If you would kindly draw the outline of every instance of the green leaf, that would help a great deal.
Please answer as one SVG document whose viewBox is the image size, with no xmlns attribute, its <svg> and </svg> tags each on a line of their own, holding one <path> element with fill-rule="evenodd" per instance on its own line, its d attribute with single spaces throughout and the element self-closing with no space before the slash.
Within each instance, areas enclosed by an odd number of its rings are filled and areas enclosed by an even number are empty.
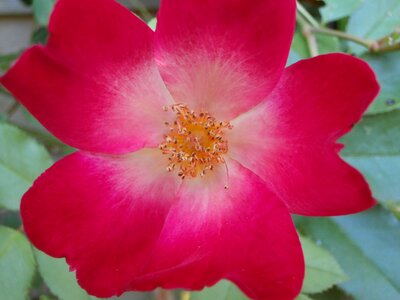
<svg viewBox="0 0 400 300">
<path fill-rule="evenodd" d="M 324 35 L 319 35 L 315 38 L 317 39 L 319 54 L 324 54 L 336 52 L 340 52 L 341 51 L 339 39 L 335 37 Z"/>
<path fill-rule="evenodd" d="M 53 258 L 40 251 L 35 249 L 34 253 L 39 267 L 39 271 L 44 280 L 49 288 L 50 288 L 51 292 L 62 300 L 84 300 L 95 299 L 97 298 L 88 295 L 78 284 L 76 280 L 74 272 L 69 272 L 69 268 L 64 259 L 59 259 Z"/>
<path fill-rule="evenodd" d="M 306 58 L 310 56 L 309 52 L 308 47 L 304 37 L 303 36 L 299 31 L 296 31 L 294 35 L 291 47 L 291 52 L 295 53 L 298 57 L 302 58 Z"/>
<path fill-rule="evenodd" d="M 47 26 L 49 21 L 49 18 L 53 9 L 55 2 L 55 0 L 34 0 L 32 5 L 35 19 L 39 25 L 43 26 Z"/>
<path fill-rule="evenodd" d="M 325 23 L 333 21 L 349 16 L 356 10 L 360 7 L 364 0 L 324 0 L 326 5 L 320 9 L 321 14 L 323 22 Z"/>
<path fill-rule="evenodd" d="M 371 187 L 374 195 L 378 200 L 386 205 L 397 203 L 399 203 L 400 199 L 399 171 L 400 169 L 400 156 L 395 157 L 373 157 L 369 158 L 363 157 L 345 157 L 346 161 L 358 169 L 366 178 Z"/>
<path fill-rule="evenodd" d="M 303 285 L 302 292 L 308 294 L 320 293 L 330 288 L 335 285 L 348 279 L 334 258 L 330 253 L 307 238 L 301 237 L 302 246 L 305 258 L 306 268 L 305 277 Z"/>
<path fill-rule="evenodd" d="M 46 295 L 41 295 L 39 298 L 39 300 L 55 300 L 51 297 Z"/>
<path fill-rule="evenodd" d="M 301 60 L 301 59 L 300 55 L 295 52 L 291 50 L 289 54 L 288 60 L 287 62 L 287 66 L 289 66 Z"/>
<path fill-rule="evenodd" d="M 34 30 L 31 37 L 31 43 L 34 44 L 46 44 L 48 38 L 49 32 L 48 33 L 48 28 L 44 26 L 42 26 Z"/>
<path fill-rule="evenodd" d="M 0 208 L 0 224 L 2 225 L 16 229 L 17 229 L 21 228 L 22 224 L 20 215 L 18 211 L 6 210 L 3 209 L 2 211 Z"/>
<path fill-rule="evenodd" d="M 351 132 L 344 137 L 341 141 L 345 143 L 346 146 L 342 152 L 343 155 L 376 156 L 384 155 L 391 156 L 400 155 L 400 141 L 399 137 L 400 127 L 400 110 L 396 110 L 388 113 L 365 116 L 361 122 L 355 126 Z"/>
<path fill-rule="evenodd" d="M 9 68 L 12 62 L 18 58 L 20 54 L 18 53 L 11 53 L 13 54 L 0 55 L 0 70 L 5 71 Z"/>
<path fill-rule="evenodd" d="M 247 300 L 248 298 L 233 284 L 228 281 L 223 280 L 214 286 L 213 287 L 204 289 L 203 291 L 191 293 L 190 300 L 208 300 L 212 299 L 225 300 Z"/>
<path fill-rule="evenodd" d="M 398 181 L 400 174 L 400 109 L 386 113 L 367 116 L 347 135 L 341 140 L 346 146 L 341 154 L 344 159 L 361 171 L 368 181 L 371 186 L 374 195 L 378 200 L 388 204 L 393 202 L 400 201 L 400 186 Z"/>
<path fill-rule="evenodd" d="M 368 111 L 369 114 L 376 113 L 380 113 L 389 111 L 400 108 L 400 52 L 392 52 L 394 53 L 378 54 L 368 54 L 361 57 L 368 62 L 375 72 L 381 86 L 381 90 L 378 97 L 370 107 Z"/>
<path fill-rule="evenodd" d="M 150 28 L 154 31 L 155 31 L 157 24 L 157 18 L 153 18 L 149 21 L 147 22 L 149 23 L 147 23 Z"/>
<path fill-rule="evenodd" d="M 319 53 L 323 54 L 335 52 L 340 52 L 340 45 L 339 40 L 335 37 L 328 36 L 324 35 L 316 35 L 317 40 Z M 310 52 L 306 41 L 303 35 L 298 31 L 296 31 L 293 39 L 291 49 L 302 58 L 310 58 Z"/>
<path fill-rule="evenodd" d="M 355 299 L 344 292 L 344 291 L 337 286 L 334 287 L 322 293 L 312 295 L 313 299 L 318 300 L 353 300 Z"/>
<path fill-rule="evenodd" d="M 35 272 L 35 263 L 31 247 L 24 235 L 17 231 L 0 225 L 0 299 L 22 300 L 27 299 L 27 295 Z"/>
<path fill-rule="evenodd" d="M 366 212 L 351 216 L 332 218 L 304 218 L 300 227 L 318 241 L 333 254 L 350 279 L 339 286 L 358 300 L 400 299 L 400 262 L 399 258 L 400 248 L 400 223 L 392 214 L 381 207 L 377 207 Z"/>
<path fill-rule="evenodd" d="M 0 205 L 12 210 L 18 210 L 20 200 L 23 194 L 32 184 L 37 177 L 52 164 L 52 160 L 44 147 L 40 145 L 33 139 L 17 128 L 0 122 Z"/>
<path fill-rule="evenodd" d="M 395 203 L 387 205 L 387 209 L 389 209 L 400 221 L 400 203 Z"/>
<path fill-rule="evenodd" d="M 347 29 L 347 32 L 353 35 L 369 40 L 378 40 L 392 33 L 396 28 L 400 26 L 400 0 L 364 0 L 364 2 L 360 7 L 350 18 Z M 365 47 L 350 42 L 349 45 L 351 51 L 356 54 L 360 54 L 367 51 Z"/>
<path fill-rule="evenodd" d="M 295 299 L 298 300 L 311 300 L 313 299 L 308 296 L 309 295 L 301 294 Z"/>
</svg>

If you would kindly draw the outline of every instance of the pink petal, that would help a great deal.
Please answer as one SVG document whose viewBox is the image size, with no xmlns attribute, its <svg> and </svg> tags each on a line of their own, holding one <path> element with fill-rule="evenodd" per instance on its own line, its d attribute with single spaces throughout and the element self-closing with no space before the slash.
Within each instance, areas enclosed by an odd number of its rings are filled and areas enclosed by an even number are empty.
<svg viewBox="0 0 400 300">
<path fill-rule="evenodd" d="M 347 55 L 339 54 L 331 54 L 300 62 L 290 67 L 285 71 L 279 84 L 267 101 L 252 111 L 240 117 L 233 122 L 235 129 L 230 133 L 229 142 L 230 150 L 229 154 L 261 177 L 276 194 L 285 202 L 292 213 L 317 216 L 350 214 L 364 210 L 375 204 L 367 183 L 359 172 L 340 159 L 338 153 L 341 147 L 334 143 L 338 138 L 349 131 L 353 125 L 359 121 L 363 113 L 378 93 L 379 89 L 375 76 L 366 63 Z"/>
<path fill-rule="evenodd" d="M 278 85 L 270 99 L 284 119 L 280 121 L 284 123 L 291 135 L 295 138 L 301 133 L 303 138 L 335 141 L 349 131 L 361 118 L 363 114 L 379 92 L 379 85 L 375 75 L 368 64 L 357 58 L 344 54 L 329 54 L 302 61 L 286 69 Z"/>
<path fill-rule="evenodd" d="M 177 102 L 185 103 L 193 109 L 210 111 L 216 118 L 229 120 L 259 103 L 268 95 L 277 82 L 285 65 L 293 34 L 295 21 L 295 0 L 256 0 L 251 2 L 240 0 L 205 1 L 201 0 L 162 0 L 159 14 L 156 34 L 158 62 L 161 73 L 170 91 Z"/>
<path fill-rule="evenodd" d="M 145 272 L 150 253 L 164 224 L 164 221 L 177 192 L 177 177 L 166 172 L 165 159 L 158 150 L 144 150 L 122 157 L 95 156 L 78 152 L 67 157 L 58 162 L 40 177 L 22 199 L 21 212 L 25 231 L 35 246 L 52 256 L 66 258 L 72 269 L 76 270 L 79 283 L 92 294 L 101 297 L 108 297 L 130 289 L 130 283 L 138 276 Z"/>
<path fill-rule="evenodd" d="M 269 191 L 265 188 L 265 183 L 257 176 L 234 161 L 228 161 L 229 181 L 229 189 L 225 191 L 226 172 L 224 167 L 220 167 L 204 188 L 204 182 L 186 181 L 179 191 L 177 204 L 171 209 L 161 234 L 154 254 L 157 258 L 157 264 L 166 270 L 172 270 L 177 264 L 185 268 L 164 275 L 173 278 L 165 287 L 174 288 L 180 287 L 200 289 L 213 284 L 222 277 L 233 281 L 252 299 L 268 300 L 293 299 L 300 291 L 304 273 L 304 263 L 300 244 L 294 226 L 285 206 Z M 186 284 L 182 287 L 182 280 Z"/>
<path fill-rule="evenodd" d="M 300 244 L 290 217 L 285 206 L 268 192 L 260 179 L 233 161 L 228 164 L 231 188 L 225 191 L 226 176 L 224 167 L 217 168 L 214 175 L 204 181 L 200 179 L 186 181 L 178 190 L 177 175 L 165 171 L 165 158 L 156 150 L 142 150 L 134 154 L 119 158 L 76 153 L 58 162 L 36 181 L 34 185 L 23 198 L 21 210 L 25 231 L 35 246 L 49 254 L 58 257 L 65 256 L 72 269 L 76 270 L 79 283 L 90 293 L 99 297 L 108 297 L 130 290 L 151 290 L 158 286 L 173 288 L 200 289 L 225 277 L 235 282 L 253 299 L 293 299 L 300 291 L 304 269 L 303 259 Z"/>
<path fill-rule="evenodd" d="M 111 0 L 59 0 L 56 6 L 50 22 L 50 37 L 47 47 L 36 46 L 25 52 L 16 64 L 0 81 L 16 98 L 20 100 L 39 121 L 54 134 L 69 145 L 82 149 L 97 152 L 121 153 L 135 150 L 146 146 L 154 146 L 162 141 L 163 122 L 165 118 L 162 107 L 171 101 L 154 61 L 153 32 L 141 21 L 129 11 Z"/>
</svg>

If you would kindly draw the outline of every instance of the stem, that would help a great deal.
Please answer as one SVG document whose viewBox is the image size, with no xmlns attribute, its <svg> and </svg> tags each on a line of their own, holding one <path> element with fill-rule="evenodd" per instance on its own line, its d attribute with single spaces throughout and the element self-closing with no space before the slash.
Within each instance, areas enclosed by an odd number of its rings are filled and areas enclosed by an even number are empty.
<svg viewBox="0 0 400 300">
<path fill-rule="evenodd" d="M 155 291 L 155 298 L 158 300 L 175 300 L 175 299 L 172 293 L 169 291 L 162 289 L 157 289 L 159 290 Z"/>
<path fill-rule="evenodd" d="M 363 46 L 367 48 L 370 52 L 379 53 L 391 52 L 400 50 L 400 43 L 389 45 L 382 45 L 377 41 L 372 41 L 363 39 L 337 30 L 326 28 L 319 27 L 317 28 L 309 26 L 310 31 L 314 33 L 328 35 L 333 36 L 350 41 L 354 42 Z"/>
<path fill-rule="evenodd" d="M 311 29 L 313 29 L 312 28 L 302 16 L 303 15 L 297 14 L 296 18 L 298 22 L 302 29 L 302 33 L 306 40 L 310 53 L 311 57 L 314 57 L 319 55 L 318 44 L 316 38 Z"/>
<path fill-rule="evenodd" d="M 4 95 L 9 96 L 9 94 L 1 85 L 0 87 L 0 94 Z"/>
<path fill-rule="evenodd" d="M 8 110 L 7 109 L 6 115 L 6 119 L 9 120 L 18 110 L 20 106 L 20 103 L 16 101 L 14 101 L 14 102 Z"/>
<path fill-rule="evenodd" d="M 333 36 L 356 43 L 365 47 L 371 52 L 378 53 L 391 52 L 400 50 L 400 43 L 393 44 L 389 45 L 380 43 L 388 37 L 386 37 L 378 41 L 367 40 L 344 32 L 328 28 L 322 27 L 319 24 L 307 10 L 297 1 L 297 9 L 298 13 L 296 18 L 298 23 L 302 28 L 302 32 L 307 41 L 310 50 L 311 56 L 316 56 L 318 52 L 318 46 L 317 42 L 313 33 L 326 35 Z"/>
<path fill-rule="evenodd" d="M 190 300 L 191 296 L 191 293 L 187 291 L 183 291 L 181 295 L 181 300 Z"/>
<path fill-rule="evenodd" d="M 318 43 L 314 34 L 312 34 L 311 27 L 307 26 L 305 26 L 302 32 L 306 39 L 310 52 L 311 57 L 315 57 L 319 55 Z"/>
<path fill-rule="evenodd" d="M 350 41 L 354 42 L 363 46 L 371 50 L 375 47 L 376 47 L 377 43 L 373 41 L 365 40 L 356 36 L 351 35 L 344 32 L 332 29 L 320 27 L 312 27 L 310 28 L 311 32 L 321 34 L 333 36 Z"/>
<path fill-rule="evenodd" d="M 297 9 L 298 11 L 301 15 L 308 23 L 314 27 L 319 27 L 319 24 L 310 13 L 306 10 L 302 4 L 297 1 Z"/>
<path fill-rule="evenodd" d="M 376 49 L 372 49 L 373 52 L 385 53 L 387 52 L 400 51 L 400 43 L 395 43 L 397 44 L 385 46 L 374 48 Z"/>
</svg>

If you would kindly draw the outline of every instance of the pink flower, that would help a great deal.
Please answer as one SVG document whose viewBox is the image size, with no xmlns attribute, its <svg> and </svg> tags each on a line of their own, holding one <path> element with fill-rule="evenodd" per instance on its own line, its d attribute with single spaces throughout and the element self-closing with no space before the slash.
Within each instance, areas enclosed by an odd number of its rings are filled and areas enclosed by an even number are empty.
<svg viewBox="0 0 400 300">
<path fill-rule="evenodd" d="M 107 297 L 129 290 L 151 290 L 157 287 L 197 290 L 226 278 L 235 283 L 252 299 L 293 299 L 300 291 L 304 273 L 304 264 L 300 243 L 289 213 L 313 216 L 326 216 L 356 213 L 375 204 L 368 186 L 361 174 L 338 157 L 341 146 L 335 142 L 358 121 L 379 90 L 374 74 L 364 62 L 344 54 L 333 54 L 302 61 L 284 69 L 293 34 L 295 21 L 295 0 L 255 0 L 162 0 L 155 34 L 134 15 L 112 0 L 59 0 L 50 22 L 50 37 L 47 46 L 35 46 L 24 53 L 12 69 L 0 79 L 2 84 L 19 99 L 42 124 L 64 142 L 81 150 L 57 162 L 38 179 L 22 199 L 21 212 L 26 233 L 36 247 L 55 257 L 65 257 L 77 276 L 80 285 L 93 295 Z"/>
</svg>

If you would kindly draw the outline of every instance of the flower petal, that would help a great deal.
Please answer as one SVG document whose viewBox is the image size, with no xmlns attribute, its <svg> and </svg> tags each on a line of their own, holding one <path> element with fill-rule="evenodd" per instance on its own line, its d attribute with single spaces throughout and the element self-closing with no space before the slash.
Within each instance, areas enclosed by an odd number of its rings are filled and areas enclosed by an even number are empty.
<svg viewBox="0 0 400 300">
<path fill-rule="evenodd" d="M 165 171 L 165 158 L 156 150 L 142 150 L 136 153 L 120 158 L 76 153 L 58 162 L 39 178 L 23 198 L 21 210 L 25 231 L 35 246 L 53 256 L 66 258 L 72 269 L 76 270 L 79 283 L 90 293 L 99 297 L 108 297 L 130 290 L 150 290 L 156 287 L 198 289 L 214 283 L 224 277 L 236 282 L 247 294 L 255 299 L 292 299 L 300 290 L 304 268 L 300 244 L 286 207 L 268 192 L 259 178 L 233 162 L 229 164 L 231 188 L 225 191 L 225 172 L 216 172 L 217 180 L 220 176 L 224 179 L 213 182 L 206 188 L 196 180 L 190 181 L 178 189 L 178 176 Z"/>
<path fill-rule="evenodd" d="M 137 276 L 146 270 L 147 257 L 156 242 L 176 193 L 178 178 L 166 172 L 165 159 L 157 150 L 142 150 L 123 157 L 114 157 L 96 156 L 78 152 L 67 157 L 58 162 L 40 177 L 22 199 L 21 211 L 25 232 L 36 247 L 55 257 L 66 257 L 71 269 L 76 270 L 79 283 L 92 294 L 101 297 L 109 297 L 129 289 L 130 283 Z"/>
<path fill-rule="evenodd" d="M 184 103 L 196 110 L 207 110 L 219 119 L 229 120 L 254 106 L 266 97 L 276 84 L 280 76 L 286 62 L 293 34 L 295 21 L 295 1 L 291 0 L 276 1 L 272 0 L 255 0 L 249 5 L 248 1 L 240 0 L 205 1 L 201 0 L 161 0 L 156 36 L 158 62 L 161 73 L 175 101 Z"/>
<path fill-rule="evenodd" d="M 170 96 L 160 76 L 154 60 L 153 32 L 141 21 L 129 11 L 111 0 L 58 0 L 49 26 L 50 36 L 47 47 L 36 46 L 25 52 L 16 64 L 0 81 L 16 98 L 20 100 L 39 121 L 55 135 L 68 144 L 74 147 L 95 152 L 122 153 L 139 149 L 145 146 L 155 146 L 162 140 L 163 124 L 162 106 L 171 102 Z"/>
<path fill-rule="evenodd" d="M 179 189 L 177 204 L 170 211 L 154 252 L 158 266 L 170 271 L 175 265 L 190 266 L 164 275 L 171 278 L 165 287 L 199 289 L 213 284 L 221 278 L 229 279 L 238 285 L 251 299 L 274 300 L 293 299 L 300 291 L 304 274 L 304 263 L 300 243 L 289 213 L 283 203 L 267 190 L 263 181 L 257 176 L 234 161 L 228 161 L 229 179 L 229 189 L 225 190 L 226 172 L 224 167 L 217 168 L 205 186 L 203 181 L 189 180 Z"/>
<path fill-rule="evenodd" d="M 373 73 L 366 63 L 347 55 L 331 54 L 299 62 L 286 70 L 279 84 L 267 101 L 248 113 L 241 116 L 233 122 L 235 128 L 229 134 L 230 156 L 239 161 L 261 177 L 268 185 L 287 205 L 292 213 L 316 216 L 341 215 L 359 212 L 372 206 L 375 202 L 372 198 L 368 185 L 360 173 L 339 158 L 338 153 L 341 146 L 334 143 L 338 138 L 350 130 L 353 125 L 359 121 L 363 113 L 377 94 L 379 87 Z"/>
<path fill-rule="evenodd" d="M 289 134 L 295 137 L 300 136 L 304 138 L 335 141 L 350 130 L 361 118 L 363 114 L 379 92 L 379 85 L 372 69 L 363 61 L 347 54 L 330 54 L 319 56 L 315 58 L 301 61 L 286 69 L 278 85 L 269 99 L 281 118 L 279 122 L 283 123 Z"/>
</svg>

